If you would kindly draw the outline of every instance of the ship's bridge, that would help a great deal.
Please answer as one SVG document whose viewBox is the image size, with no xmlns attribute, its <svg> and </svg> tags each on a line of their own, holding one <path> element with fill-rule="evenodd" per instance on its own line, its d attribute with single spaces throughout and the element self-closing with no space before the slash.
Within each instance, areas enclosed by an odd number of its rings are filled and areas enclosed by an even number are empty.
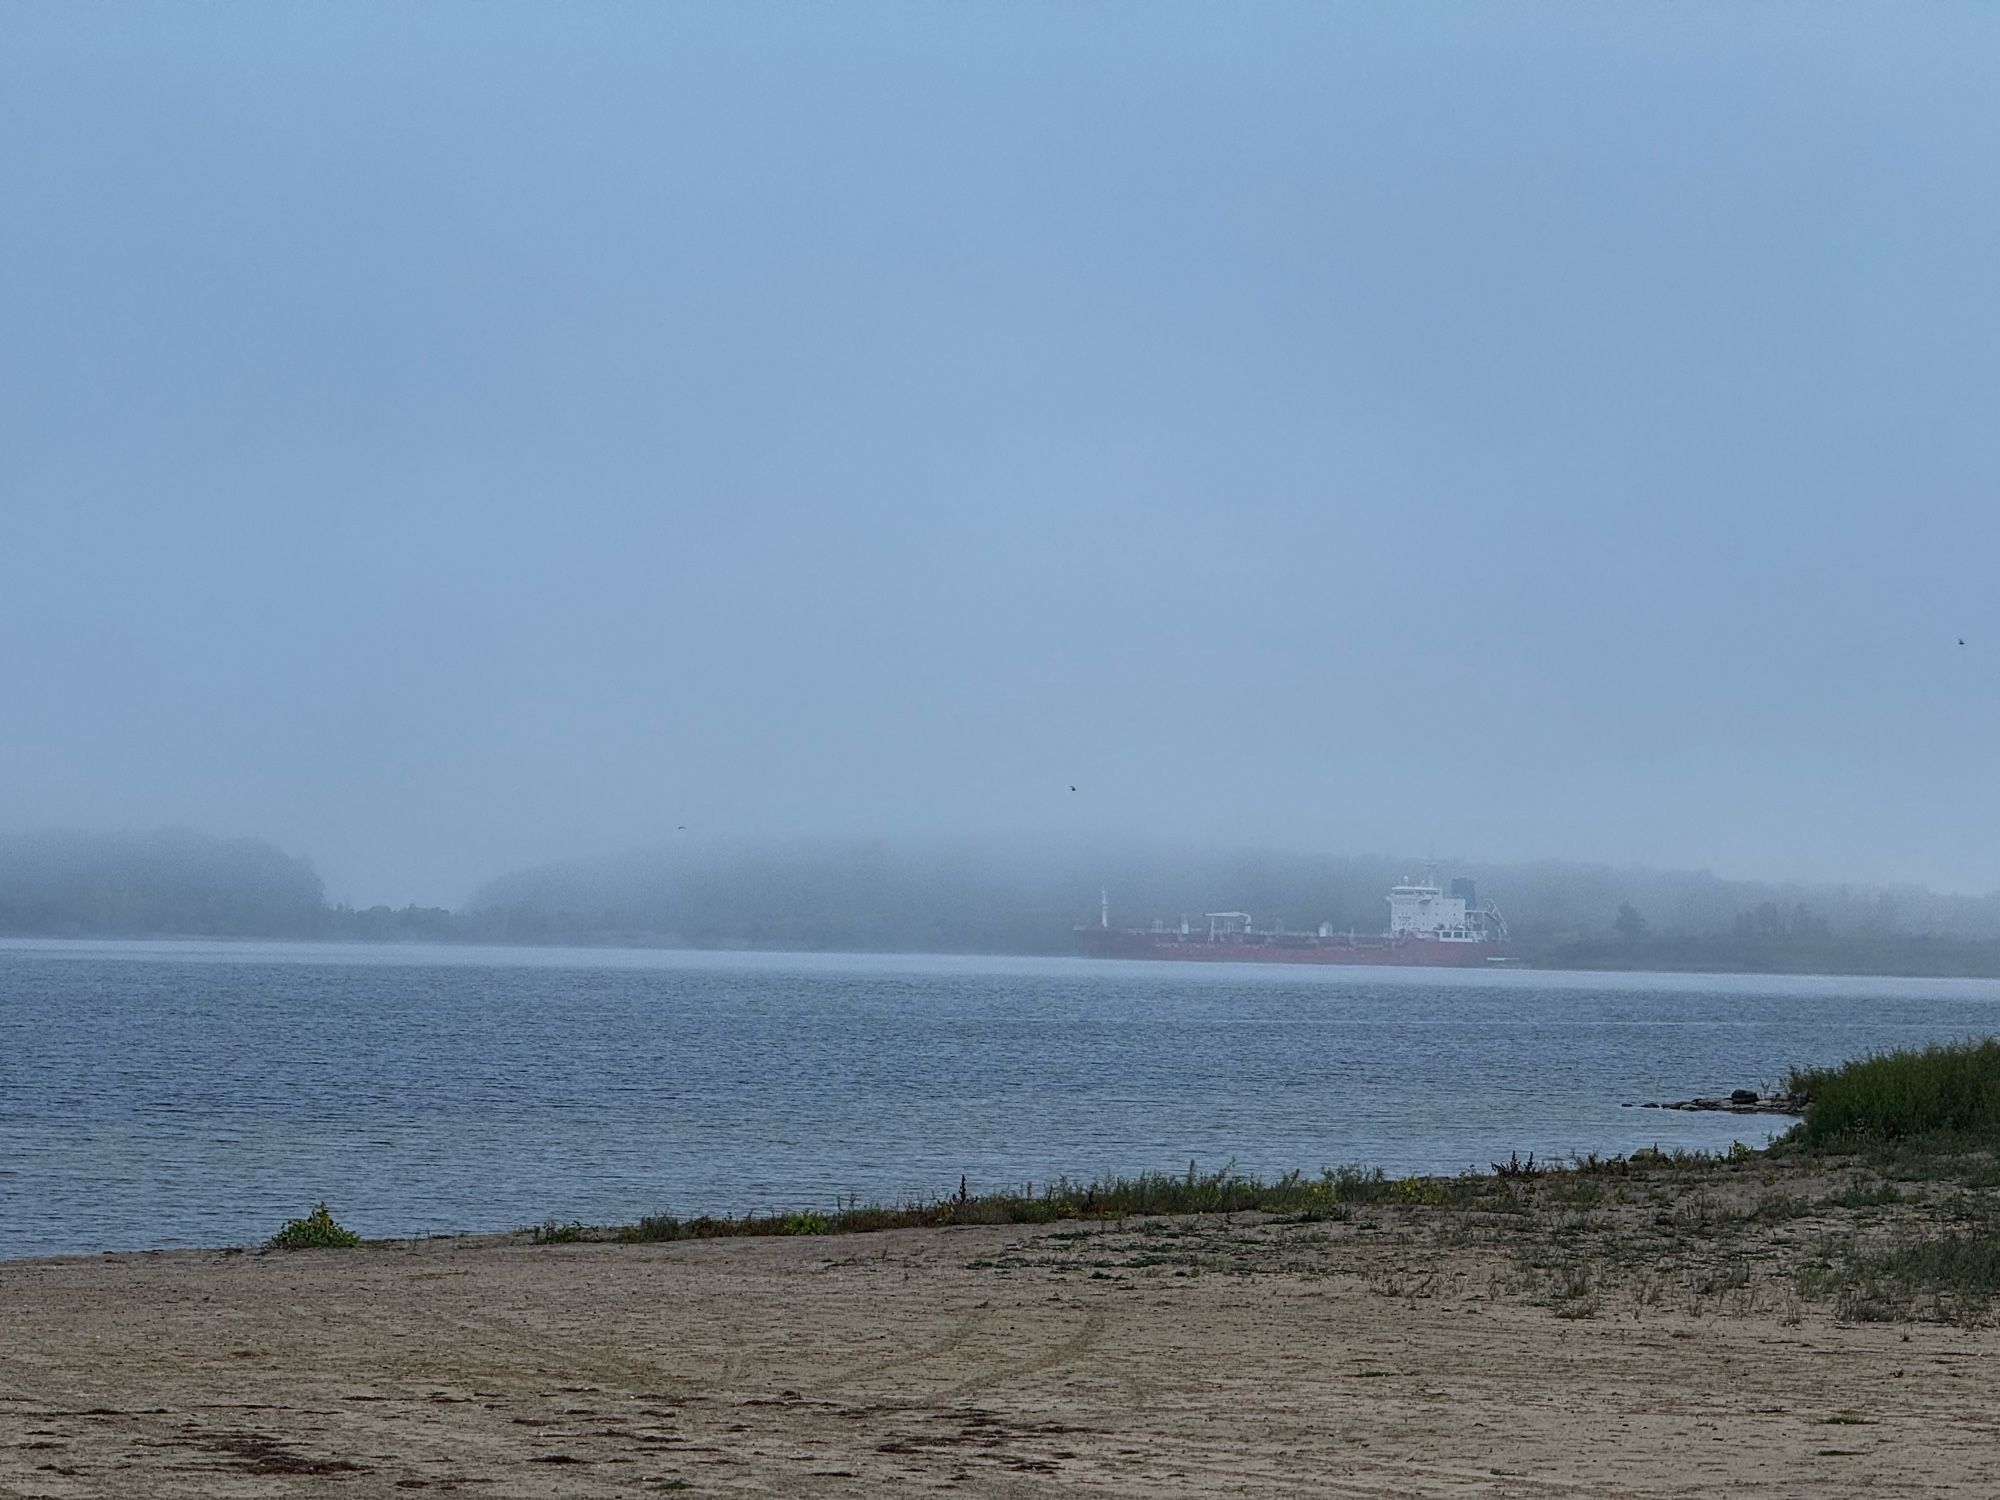
<svg viewBox="0 0 2000 1500">
<path fill-rule="evenodd" d="M 1473 908 L 1469 882 L 1455 883 L 1454 894 L 1447 896 L 1440 887 L 1428 881 L 1414 882 L 1407 880 L 1392 888 L 1387 899 L 1390 907 L 1389 935 L 1444 942 L 1476 942 L 1486 940 L 1484 915 Z"/>
</svg>

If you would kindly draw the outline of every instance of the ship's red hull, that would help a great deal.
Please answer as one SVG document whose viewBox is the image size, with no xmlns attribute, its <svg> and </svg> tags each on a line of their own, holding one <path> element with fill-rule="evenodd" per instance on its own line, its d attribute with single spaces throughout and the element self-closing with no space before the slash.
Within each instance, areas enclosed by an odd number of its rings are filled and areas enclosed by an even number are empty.
<svg viewBox="0 0 2000 1500">
<path fill-rule="evenodd" d="M 1247 941 L 1095 928 L 1081 928 L 1078 935 L 1084 954 L 1091 957 L 1181 961 L 1462 967 L 1481 966 L 1502 954 L 1502 945 L 1494 942 L 1442 942 L 1417 938 L 1394 941 L 1385 938 L 1378 944 L 1322 939 L 1302 939 L 1289 943 L 1256 936 Z"/>
</svg>

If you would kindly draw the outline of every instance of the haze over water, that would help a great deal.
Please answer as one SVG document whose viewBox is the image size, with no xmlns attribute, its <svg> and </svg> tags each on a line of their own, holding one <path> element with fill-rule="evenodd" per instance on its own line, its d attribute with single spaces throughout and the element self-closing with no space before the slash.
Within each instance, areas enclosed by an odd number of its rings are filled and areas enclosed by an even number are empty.
<svg viewBox="0 0 2000 1500">
<path fill-rule="evenodd" d="M 0 944 L 0 1257 L 117 1248 L 256 1242 L 321 1198 L 367 1235 L 512 1228 L 549 1219 L 628 1222 L 641 1215 L 827 1207 L 840 1197 L 921 1198 L 1073 1175 L 1225 1166 L 1266 1174 L 1359 1162 L 1399 1172 L 1452 1172 L 1521 1154 L 1763 1144 L 1771 1119 L 1625 1109 L 1623 1105 L 1775 1081 L 1788 1065 L 1994 1029 L 2000 982 L 1292 969 L 1008 959 L 116 943 Z"/>
<path fill-rule="evenodd" d="M 2000 385 L 1999 9 L 1844 5 L 980 4 L 136 6 L 10 3 L 0 69 L 0 456 L 1 828 L 187 826 L 312 856 L 336 901 L 459 905 L 480 882 L 528 864 L 687 838 L 992 836 L 1711 867 L 1723 875 L 2000 889 L 2000 783 L 1976 748 L 2000 740 L 2000 460 L 1991 419 Z"/>
</svg>

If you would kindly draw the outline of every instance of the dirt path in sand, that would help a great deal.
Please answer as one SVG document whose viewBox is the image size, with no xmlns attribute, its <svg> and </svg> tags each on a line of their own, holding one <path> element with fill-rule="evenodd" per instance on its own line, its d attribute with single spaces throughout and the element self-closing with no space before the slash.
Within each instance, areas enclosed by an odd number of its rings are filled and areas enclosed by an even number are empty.
<svg viewBox="0 0 2000 1500">
<path fill-rule="evenodd" d="M 1923 1323 L 1842 1326 L 1754 1278 L 1718 1296 L 1604 1282 L 1585 1309 L 1534 1294 L 1521 1257 L 1460 1230 L 1411 1232 L 1394 1214 L 1334 1225 L 1207 1221 L 907 1231 L 867 1236 L 568 1246 L 472 1239 L 298 1254 L 192 1252 L 0 1264 L 0 1496 L 641 1495 L 686 1493 L 1299 1494 L 1350 1496 L 1993 1495 L 2000 1492 L 2000 1337 Z"/>
</svg>

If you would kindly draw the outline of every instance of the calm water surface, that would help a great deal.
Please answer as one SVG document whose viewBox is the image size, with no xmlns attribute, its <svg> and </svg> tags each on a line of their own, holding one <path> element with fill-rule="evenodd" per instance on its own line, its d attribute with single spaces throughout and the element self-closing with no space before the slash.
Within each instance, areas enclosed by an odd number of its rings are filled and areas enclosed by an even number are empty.
<svg viewBox="0 0 2000 1500">
<path fill-rule="evenodd" d="M 101 1249 L 256 1241 L 321 1197 L 367 1235 L 512 1227 L 539 1221 L 831 1205 L 838 1196 L 896 1199 L 1073 1175 L 1227 1164 L 1258 1173 L 1358 1162 L 1400 1171 L 1454 1171 L 1506 1156 L 1766 1140 L 1771 1122 L 1620 1107 L 1777 1080 L 1787 1066 L 2000 1028 L 2000 982 L 1346 970 L 1057 960 L 275 945 L 0 943 L 0 1257 Z"/>
</svg>

